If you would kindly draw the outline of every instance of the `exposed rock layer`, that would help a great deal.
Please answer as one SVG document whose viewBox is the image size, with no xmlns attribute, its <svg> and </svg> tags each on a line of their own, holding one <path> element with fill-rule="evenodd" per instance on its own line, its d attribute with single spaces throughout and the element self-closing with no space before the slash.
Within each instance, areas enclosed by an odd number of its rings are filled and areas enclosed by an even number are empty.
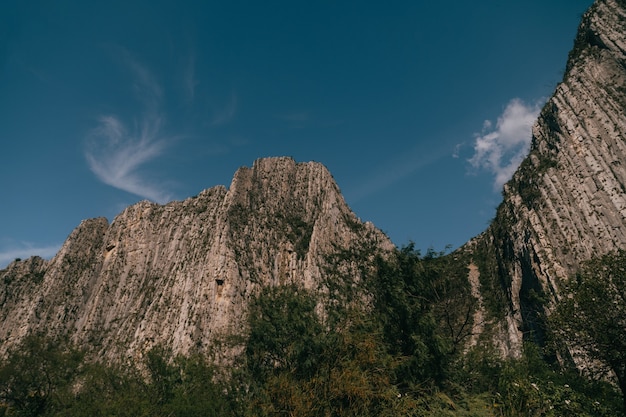
<svg viewBox="0 0 626 417">
<path fill-rule="evenodd" d="M 542 338 L 541 327 L 537 321 L 544 307 L 536 301 L 537 296 L 544 297 L 550 302 L 558 298 L 561 283 L 576 271 L 581 262 L 626 246 L 626 2 L 614 0 L 598 0 L 584 16 L 567 64 L 566 74 L 545 106 L 533 128 L 533 141 L 530 153 L 504 189 L 504 200 L 498 209 L 495 219 L 486 232 L 468 244 L 465 249 L 477 251 L 491 259 L 484 263 L 481 280 L 483 291 L 495 291 L 497 286 L 504 287 L 506 298 L 506 318 L 492 336 L 500 343 L 504 354 L 519 355 L 524 337 Z"/>
<path fill-rule="evenodd" d="M 260 286 L 295 281 L 317 288 L 327 278 L 328 255 L 361 250 L 373 256 L 394 249 L 389 239 L 370 224 L 362 224 L 346 205 L 331 175 L 318 163 L 297 164 L 289 158 L 260 159 L 251 167 L 238 170 L 229 189 L 221 187 L 210 188 L 196 197 L 162 206 L 145 202 L 129 207 L 109 224 L 106 219 L 86 220 L 72 233 L 56 256 L 49 262 L 36 258 L 13 263 L 0 273 L 0 354 L 33 331 L 62 334 L 111 358 L 137 354 L 158 343 L 182 353 L 195 349 L 207 350 L 221 332 L 241 329 L 248 299 Z M 545 106 L 534 127 L 531 151 L 504 190 L 504 199 L 490 228 L 459 250 L 470 254 L 473 262 L 468 266 L 472 295 L 479 300 L 473 328 L 487 340 L 496 342 L 504 355 L 519 356 L 524 338 L 542 339 L 541 317 L 558 297 L 563 282 L 587 259 L 626 246 L 626 1 L 598 0 L 583 18 L 562 82 Z M 362 264 L 348 258 L 343 272 L 358 280 Z M 469 341 L 472 345 L 480 342 L 478 334 Z"/>
<path fill-rule="evenodd" d="M 319 163 L 296 163 L 290 158 L 257 159 L 252 168 L 241 168 L 235 175 L 229 190 L 221 186 L 206 190 L 195 197 L 165 205 L 142 202 L 127 208 L 109 224 L 104 218 L 83 221 L 70 235 L 57 255 L 49 263 L 37 258 L 13 263 L 0 274 L 0 348 L 3 352 L 30 332 L 43 331 L 49 334 L 67 334 L 75 342 L 110 358 L 137 355 L 157 343 L 182 354 L 194 349 L 206 350 L 222 331 L 237 331 L 242 327 L 247 301 L 260 285 L 271 285 L 295 281 L 314 288 L 323 282 L 328 254 L 365 246 L 371 254 L 388 252 L 394 248 L 386 236 L 371 225 L 361 223 L 347 207 L 330 173 Z M 358 268 L 348 266 L 346 272 L 358 279 Z"/>
</svg>

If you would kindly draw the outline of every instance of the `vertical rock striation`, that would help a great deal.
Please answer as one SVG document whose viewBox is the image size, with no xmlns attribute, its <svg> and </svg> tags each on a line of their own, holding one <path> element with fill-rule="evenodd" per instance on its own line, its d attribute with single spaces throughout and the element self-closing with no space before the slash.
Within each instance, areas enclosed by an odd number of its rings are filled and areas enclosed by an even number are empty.
<svg viewBox="0 0 626 417">
<path fill-rule="evenodd" d="M 29 332 L 43 331 L 51 335 L 66 334 L 75 342 L 111 359 L 137 355 L 157 343 L 182 354 L 194 350 L 206 351 L 221 333 L 242 330 L 247 300 L 260 286 L 296 282 L 317 289 L 327 277 L 327 256 L 356 248 L 366 249 L 372 256 L 391 251 L 394 247 L 385 235 L 370 224 L 364 224 L 350 211 L 330 173 L 319 163 L 296 163 L 290 158 L 258 159 L 252 167 L 238 170 L 229 189 L 219 186 L 204 191 L 195 197 L 162 205 L 143 201 L 127 208 L 109 224 L 104 218 L 83 221 L 71 234 L 57 255 L 49 263 L 37 258 L 12 264 L 0 274 L 0 338 L 3 351 L 18 342 Z M 359 266 L 348 263 L 347 273 L 358 279 Z"/>
<path fill-rule="evenodd" d="M 42 331 L 54 335 L 62 334 L 112 360 L 137 355 L 158 343 L 178 353 L 210 350 L 219 334 L 241 331 L 248 298 L 263 286 L 295 282 L 324 291 L 324 281 L 331 279 L 330 266 L 357 281 L 374 256 L 394 250 L 388 238 L 370 224 L 362 224 L 346 205 L 330 173 L 320 163 L 296 163 L 290 158 L 258 159 L 251 168 L 242 168 L 236 173 L 229 189 L 219 186 L 203 191 L 198 196 L 164 205 L 142 202 L 127 208 L 110 223 L 101 218 L 84 221 L 73 231 L 57 255 L 50 262 L 37 258 L 14 262 L 0 273 L 0 355 L 30 333 Z M 563 79 L 534 124 L 531 151 L 504 189 L 495 219 L 485 232 L 470 241 L 449 259 L 471 259 L 468 268 L 472 295 L 478 300 L 471 345 L 494 340 L 505 356 L 519 356 L 525 338 L 543 342 L 543 318 L 558 297 L 563 283 L 586 260 L 626 246 L 626 0 L 598 0 L 583 17 Z"/>
<path fill-rule="evenodd" d="M 542 339 L 541 317 L 547 304 L 557 299 L 562 282 L 575 272 L 582 261 L 626 246 L 626 2 L 616 0 L 598 0 L 583 17 L 574 45 L 569 57 L 564 78 L 542 111 L 533 129 L 533 140 L 530 153 L 504 188 L 504 199 L 497 211 L 496 218 L 487 231 L 469 243 L 465 249 L 475 252 L 476 258 L 482 258 L 481 291 L 496 300 L 491 316 L 499 324 L 493 337 L 500 342 L 504 354 L 515 356 L 521 352 L 523 338 Z M 506 320 L 498 320 L 498 291 L 502 292 L 499 301 Z"/>
</svg>

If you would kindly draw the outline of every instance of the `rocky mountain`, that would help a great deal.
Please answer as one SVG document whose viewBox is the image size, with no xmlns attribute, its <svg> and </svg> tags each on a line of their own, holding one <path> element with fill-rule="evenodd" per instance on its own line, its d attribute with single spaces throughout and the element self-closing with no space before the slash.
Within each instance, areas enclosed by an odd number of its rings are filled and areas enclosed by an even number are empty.
<svg viewBox="0 0 626 417">
<path fill-rule="evenodd" d="M 220 186 L 203 191 L 198 196 L 164 205 L 142 202 L 127 208 L 110 223 L 104 218 L 83 221 L 71 234 L 57 255 L 50 261 L 34 258 L 13 263 L 0 272 L 0 355 L 32 332 L 68 335 L 71 340 L 111 359 L 136 355 L 157 344 L 182 353 L 209 348 L 221 334 L 242 330 L 248 298 L 263 286 L 295 281 L 322 291 L 334 268 L 357 282 L 376 255 L 390 253 L 395 247 L 374 225 L 362 223 L 347 207 L 330 173 L 319 163 L 296 163 L 290 158 L 257 159 L 252 168 L 240 168 L 228 189 Z M 504 189 L 502 202 L 489 229 L 449 256 L 450 262 L 462 262 L 479 306 L 473 317 L 474 334 L 469 343 L 495 342 L 504 356 L 519 356 L 525 339 L 543 342 L 543 319 L 558 298 L 563 284 L 585 260 L 626 246 L 626 2 L 622 0 L 598 0 L 583 17 L 563 78 L 534 124 L 531 151 Z"/>
<path fill-rule="evenodd" d="M 229 189 L 219 186 L 204 191 L 195 197 L 162 205 L 144 201 L 127 208 L 110 223 L 104 218 L 84 220 L 70 235 L 56 256 L 48 262 L 38 258 L 14 262 L 0 273 L 0 350 L 5 351 L 31 332 L 68 336 L 79 345 L 92 348 L 101 356 L 115 358 L 136 355 L 157 344 L 181 353 L 204 349 L 212 344 L 218 335 L 239 330 L 243 326 L 247 300 L 260 286 L 291 282 L 303 283 L 307 288 L 318 288 L 326 278 L 329 256 L 340 254 L 345 262 L 342 272 L 358 279 L 364 265 L 352 262 L 349 254 L 360 248 L 371 256 L 391 251 L 394 247 L 387 237 L 371 224 L 361 222 L 349 209 L 330 173 L 319 163 L 296 163 L 290 158 L 257 159 L 252 168 L 238 169 Z"/>
<path fill-rule="evenodd" d="M 490 329 L 492 338 L 497 341 L 505 355 L 519 356 L 524 338 L 543 339 L 541 318 L 559 296 L 562 283 L 576 271 L 581 262 L 626 246 L 626 2 L 619 0 L 598 0 L 584 15 L 568 61 L 564 78 L 546 104 L 533 128 L 533 139 L 530 153 L 504 188 L 502 202 L 489 229 L 467 244 L 464 249 L 472 253 L 479 277 L 473 280 L 475 292 L 480 297 L 482 306 L 483 330 Z"/>
</svg>

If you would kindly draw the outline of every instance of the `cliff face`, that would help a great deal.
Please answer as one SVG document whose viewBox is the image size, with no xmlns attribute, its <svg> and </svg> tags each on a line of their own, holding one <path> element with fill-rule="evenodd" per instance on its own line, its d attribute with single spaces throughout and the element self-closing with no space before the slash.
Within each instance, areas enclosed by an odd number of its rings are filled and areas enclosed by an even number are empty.
<svg viewBox="0 0 626 417">
<path fill-rule="evenodd" d="M 393 246 L 386 236 L 371 225 L 361 223 L 346 205 L 331 175 L 320 163 L 296 163 L 290 158 L 257 159 L 252 168 L 242 168 L 236 173 L 229 189 L 219 186 L 204 191 L 195 197 L 162 206 L 143 201 L 126 209 L 109 224 L 104 218 L 83 221 L 70 235 L 57 255 L 48 262 L 35 258 L 14 263 L 0 273 L 0 350 L 5 351 L 30 332 L 43 331 L 52 335 L 66 334 L 75 342 L 110 358 L 136 355 L 157 343 L 181 353 L 196 349 L 206 350 L 220 333 L 241 330 L 247 301 L 260 286 L 296 281 L 314 289 L 329 277 L 326 270 L 328 255 L 361 248 L 373 256 L 392 250 Z M 361 267 L 347 258 L 344 272 L 358 279 Z"/>
<path fill-rule="evenodd" d="M 387 253 L 394 248 L 386 236 L 369 224 L 362 224 L 348 208 L 329 172 L 320 163 L 296 163 L 287 157 L 256 160 L 253 167 L 239 169 L 229 189 L 215 186 L 190 199 L 163 205 L 142 202 L 126 209 L 109 224 L 106 219 L 86 220 L 73 232 L 51 262 L 37 258 L 16 262 L 0 272 L 0 355 L 32 331 L 68 335 L 73 341 L 111 359 L 136 355 L 157 343 L 181 353 L 209 349 L 221 333 L 242 330 L 248 298 L 262 286 L 293 282 L 324 291 L 324 280 L 333 278 L 329 266 L 356 280 L 375 255 Z M 498 344 L 504 356 L 519 356 L 524 339 L 543 340 L 542 319 L 559 295 L 563 283 L 586 260 L 626 246 L 626 0 L 598 0 L 583 18 L 562 82 L 545 106 L 534 127 L 531 152 L 504 188 L 503 200 L 490 227 L 458 251 L 468 255 L 449 259 L 471 259 L 468 278 L 479 307 L 474 317 L 473 345 L 483 339 Z"/>
<path fill-rule="evenodd" d="M 503 353 L 515 356 L 519 354 L 524 337 L 539 339 L 543 337 L 539 320 L 546 307 L 557 298 L 563 281 L 576 271 L 581 262 L 626 246 L 626 1 L 598 0 L 584 16 L 568 62 L 565 77 L 542 111 L 533 129 L 533 141 L 530 153 L 504 189 L 504 199 L 493 222 L 486 232 L 469 243 L 465 249 L 476 252 L 474 257 L 482 259 L 480 285 L 482 294 L 505 311 L 505 318 L 496 325 L 494 338 L 500 341 Z M 500 289 L 504 290 L 499 300 L 493 295 Z"/>
</svg>

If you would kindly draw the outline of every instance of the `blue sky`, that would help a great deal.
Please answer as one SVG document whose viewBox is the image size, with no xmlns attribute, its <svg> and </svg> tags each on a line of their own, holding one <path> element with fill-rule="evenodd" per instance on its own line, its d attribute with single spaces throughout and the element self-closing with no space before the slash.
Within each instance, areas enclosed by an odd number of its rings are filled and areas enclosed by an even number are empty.
<svg viewBox="0 0 626 417">
<path fill-rule="evenodd" d="M 0 3 L 0 140 L 3 148 L 0 169 L 0 268 L 17 257 L 52 256 L 68 235 L 83 219 L 104 216 L 110 220 L 125 207 L 146 198 L 160 203 L 183 199 L 218 184 L 228 185 L 237 167 L 250 165 L 261 156 L 291 156 L 298 161 L 318 161 L 328 166 L 354 213 L 384 230 L 399 247 L 413 240 L 418 248 L 439 250 L 460 245 L 486 228 L 501 198 L 500 190 L 527 150 L 532 120 L 561 79 L 582 13 L 593 3 L 589 0 L 386 1 L 355 1 L 109 1 L 105 2 L 5 0 Z"/>
</svg>

